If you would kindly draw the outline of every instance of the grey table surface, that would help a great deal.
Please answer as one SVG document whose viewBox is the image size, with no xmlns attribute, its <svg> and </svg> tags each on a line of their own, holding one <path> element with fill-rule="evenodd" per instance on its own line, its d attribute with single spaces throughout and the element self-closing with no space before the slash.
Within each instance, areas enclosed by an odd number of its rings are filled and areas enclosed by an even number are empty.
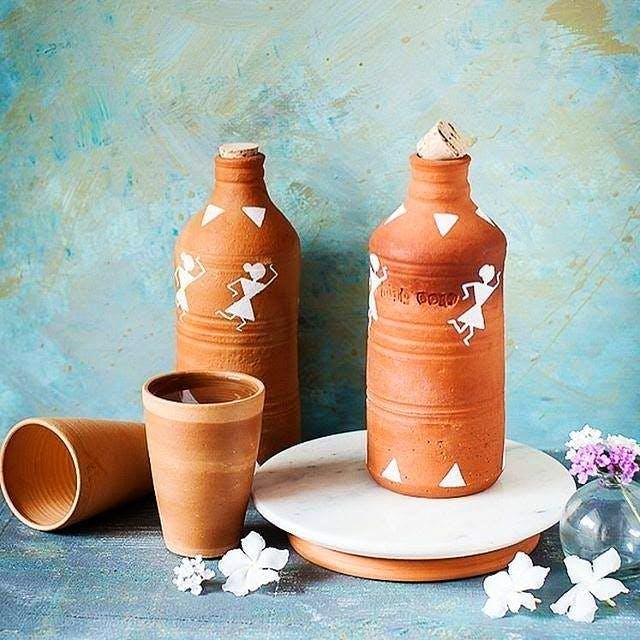
<svg viewBox="0 0 640 640">
<path fill-rule="evenodd" d="M 171 582 L 178 558 L 164 548 L 155 502 L 150 498 L 105 514 L 60 533 L 42 533 L 29 529 L 13 517 L 4 501 L 0 503 L 0 638 L 228 638 L 258 638 L 291 639 L 341 638 L 542 639 L 640 638 L 640 578 L 626 583 L 631 592 L 616 599 L 616 609 L 601 605 L 594 624 L 575 623 L 551 613 L 548 606 L 571 586 L 564 570 L 557 526 L 546 532 L 532 556 L 536 564 L 552 567 L 545 586 L 535 594 L 544 601 L 537 610 L 490 621 L 481 611 L 485 599 L 481 578 L 429 584 L 408 584 L 365 580 L 337 574 L 310 564 L 293 552 L 278 584 L 271 584 L 241 599 L 220 590 L 224 579 L 219 573 L 200 596 L 179 592 Z M 265 521 L 251 506 L 246 517 L 246 529 L 261 532 L 269 546 L 288 548 L 286 535 Z M 215 569 L 218 562 L 210 560 L 207 565 Z"/>
</svg>

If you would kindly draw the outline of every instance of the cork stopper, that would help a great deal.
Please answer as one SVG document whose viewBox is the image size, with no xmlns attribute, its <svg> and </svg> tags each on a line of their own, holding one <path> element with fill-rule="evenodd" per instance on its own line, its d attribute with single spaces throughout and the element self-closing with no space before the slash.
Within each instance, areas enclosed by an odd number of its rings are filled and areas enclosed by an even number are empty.
<svg viewBox="0 0 640 640">
<path fill-rule="evenodd" d="M 416 147 L 418 156 L 425 159 L 432 160 L 442 160 L 458 158 L 466 154 L 467 148 L 474 142 L 459 133 L 450 121 L 440 120 L 419 140 Z"/>
<path fill-rule="evenodd" d="M 244 158 L 257 155 L 259 147 L 258 144 L 250 142 L 240 142 L 236 143 L 225 143 L 219 146 L 219 155 L 223 158 Z"/>
</svg>

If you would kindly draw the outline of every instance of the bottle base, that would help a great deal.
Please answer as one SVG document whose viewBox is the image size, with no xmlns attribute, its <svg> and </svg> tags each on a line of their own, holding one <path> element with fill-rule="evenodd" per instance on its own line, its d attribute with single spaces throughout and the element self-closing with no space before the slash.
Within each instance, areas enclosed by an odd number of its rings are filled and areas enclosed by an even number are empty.
<svg viewBox="0 0 640 640">
<path fill-rule="evenodd" d="M 501 474 L 482 483 L 478 483 L 471 486 L 459 487 L 419 486 L 406 483 L 406 481 L 400 482 L 396 482 L 389 480 L 374 472 L 367 463 L 367 470 L 372 479 L 379 485 L 384 488 L 399 494 L 415 497 L 441 499 L 462 497 L 477 494 L 491 487 L 499 478 Z"/>
</svg>

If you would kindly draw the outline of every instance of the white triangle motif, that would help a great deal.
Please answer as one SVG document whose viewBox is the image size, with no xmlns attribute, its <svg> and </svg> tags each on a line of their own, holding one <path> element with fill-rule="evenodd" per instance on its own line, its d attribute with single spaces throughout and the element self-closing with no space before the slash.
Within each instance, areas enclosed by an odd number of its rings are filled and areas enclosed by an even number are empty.
<svg viewBox="0 0 640 640">
<path fill-rule="evenodd" d="M 384 224 L 387 224 L 392 221 L 399 217 L 407 212 L 406 208 L 405 208 L 404 204 L 402 204 L 385 220 Z"/>
<path fill-rule="evenodd" d="M 262 207 L 244 206 L 241 210 L 257 225 L 255 226 L 261 227 L 263 223 L 266 211 L 266 209 Z"/>
<path fill-rule="evenodd" d="M 492 226 L 496 226 L 495 222 L 478 207 L 476 211 L 476 214 L 484 220 L 492 225 Z"/>
<path fill-rule="evenodd" d="M 201 226 L 204 226 L 222 214 L 225 210 L 222 208 L 212 204 L 209 204 L 206 208 L 202 217 Z"/>
<path fill-rule="evenodd" d="M 459 466 L 455 462 L 448 472 L 442 480 L 438 486 L 444 488 L 449 488 L 462 487 L 467 486 L 462 475 Z"/>
<path fill-rule="evenodd" d="M 384 470 L 381 475 L 388 480 L 393 481 L 391 482 L 401 483 L 401 478 L 399 468 L 397 462 L 395 458 L 393 458 Z"/>
<path fill-rule="evenodd" d="M 433 215 L 436 225 L 441 236 L 444 237 L 458 221 L 459 217 L 458 215 L 449 213 L 435 213 Z"/>
</svg>

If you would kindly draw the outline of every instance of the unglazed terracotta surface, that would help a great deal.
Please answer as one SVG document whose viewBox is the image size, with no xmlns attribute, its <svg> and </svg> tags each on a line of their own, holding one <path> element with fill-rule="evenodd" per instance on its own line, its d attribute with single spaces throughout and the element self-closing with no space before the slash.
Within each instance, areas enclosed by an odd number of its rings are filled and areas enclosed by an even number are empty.
<svg viewBox="0 0 640 640">
<path fill-rule="evenodd" d="M 4 497 L 12 511 L 22 522 L 35 529 L 49 531 L 64 527 L 151 492 L 152 484 L 143 424 L 81 418 L 29 418 L 15 425 L 6 436 L 0 456 L 0 478 Z"/>
<path fill-rule="evenodd" d="M 205 207 L 187 222 L 178 240 L 175 251 L 175 275 L 177 318 L 177 368 L 185 370 L 233 370 L 253 375 L 264 382 L 266 391 L 260 461 L 300 440 L 300 407 L 298 385 L 297 325 L 300 270 L 300 242 L 295 230 L 270 199 L 264 181 L 264 155 L 257 152 L 247 157 L 215 158 L 215 187 Z"/>
<path fill-rule="evenodd" d="M 503 287 L 506 238 L 494 222 L 482 213 L 471 200 L 468 179 L 469 157 L 431 162 L 414 155 L 410 157 L 411 177 L 404 203 L 373 232 L 370 242 L 369 330 L 367 348 L 367 398 L 368 470 L 378 483 L 395 492 L 416 496 L 448 498 L 473 494 L 490 487 L 501 475 L 505 434 L 504 384 L 505 378 Z"/>
<path fill-rule="evenodd" d="M 325 548 L 289 534 L 289 541 L 296 552 L 310 562 L 331 570 L 353 576 L 378 580 L 405 582 L 426 582 L 461 579 L 493 572 L 506 567 L 518 551 L 529 553 L 537 546 L 540 536 L 536 535 L 521 542 L 502 549 L 467 557 L 424 560 L 401 560 L 353 555 Z"/>
<path fill-rule="evenodd" d="M 264 401 L 264 385 L 257 379 L 241 373 L 221 372 L 178 372 L 149 379 L 142 390 L 148 446 L 155 492 L 159 510 L 164 541 L 168 549 L 179 555 L 217 557 L 238 544 L 249 499 L 260 439 L 262 412 Z M 206 386 L 215 389 L 216 402 L 192 404 L 164 399 L 177 391 Z"/>
<path fill-rule="evenodd" d="M 511 546 L 538 534 L 557 523 L 565 503 L 575 491 L 575 482 L 563 465 L 545 453 L 515 442 L 507 441 L 505 471 L 494 485 L 485 491 L 465 497 L 446 499 L 417 498 L 388 491 L 372 479 L 365 467 L 366 431 L 356 431 L 321 438 L 299 444 L 273 457 L 257 470 L 253 488 L 254 504 L 263 517 L 288 533 L 319 546 L 359 556 L 414 560 L 456 558 L 481 554 Z"/>
</svg>

